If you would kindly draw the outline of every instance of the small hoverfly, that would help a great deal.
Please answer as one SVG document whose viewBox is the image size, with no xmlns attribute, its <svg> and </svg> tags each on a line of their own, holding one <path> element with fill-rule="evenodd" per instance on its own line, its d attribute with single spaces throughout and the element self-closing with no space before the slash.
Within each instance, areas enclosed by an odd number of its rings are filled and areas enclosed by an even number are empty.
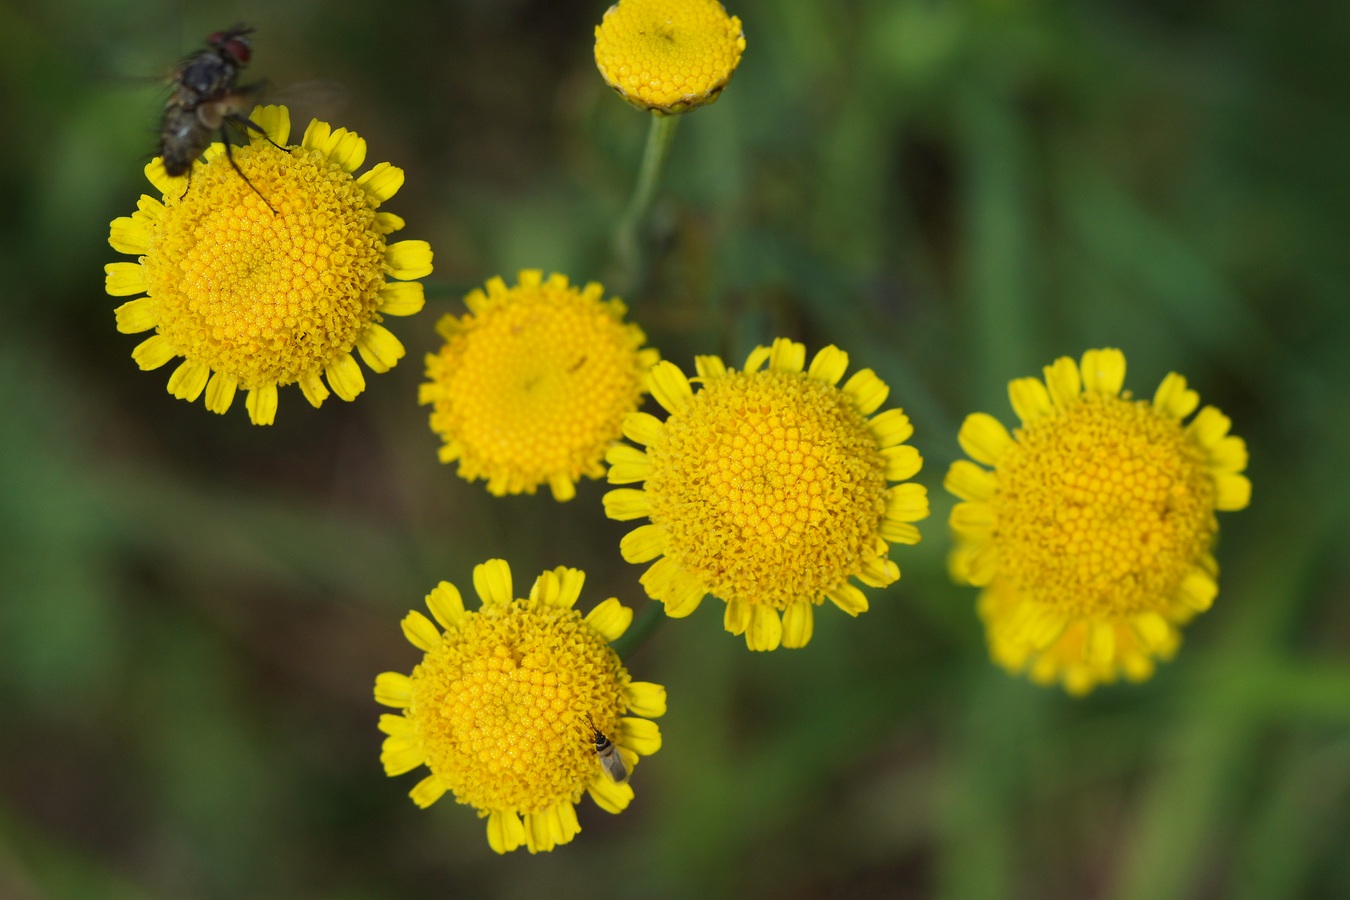
<svg viewBox="0 0 1350 900">
<path fill-rule="evenodd" d="M 596 727 L 589 713 L 586 718 L 590 725 L 595 752 L 601 763 L 604 774 L 614 783 L 621 784 L 627 780 L 629 772 L 617 748 L 609 738 Z"/>
<path fill-rule="evenodd" d="M 226 31 L 213 33 L 207 39 L 208 47 L 187 58 L 175 70 L 171 80 L 173 91 L 166 104 L 161 130 L 160 153 L 166 174 L 174 177 L 190 174 L 194 164 L 218 132 L 231 166 L 267 204 L 266 199 L 242 171 L 233 157 L 226 125 L 232 124 L 246 133 L 250 130 L 265 134 L 262 128 L 247 117 L 246 112 L 262 85 L 237 86 L 238 75 L 251 59 L 251 45 L 247 36 L 254 30 L 241 24 Z"/>
</svg>

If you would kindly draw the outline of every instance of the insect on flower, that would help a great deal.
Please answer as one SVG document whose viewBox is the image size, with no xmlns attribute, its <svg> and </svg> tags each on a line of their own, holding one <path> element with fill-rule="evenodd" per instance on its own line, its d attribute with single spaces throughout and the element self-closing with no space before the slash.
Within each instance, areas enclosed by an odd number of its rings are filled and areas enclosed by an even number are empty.
<svg viewBox="0 0 1350 900">
<path fill-rule="evenodd" d="M 161 130 L 160 151 L 165 171 L 170 176 L 190 175 L 193 166 L 218 132 L 231 166 L 267 204 L 267 201 L 239 167 L 233 156 L 225 125 L 231 124 L 247 133 L 250 129 L 266 136 L 262 128 L 247 117 L 246 113 L 262 85 L 237 85 L 238 75 L 251 59 L 251 45 L 247 36 L 255 30 L 241 24 L 228 30 L 211 34 L 207 39 L 208 47 L 192 55 L 177 66 L 171 79 L 174 90 L 167 101 Z"/>
<path fill-rule="evenodd" d="M 587 720 L 592 731 L 592 740 L 594 744 L 596 754 L 601 763 L 604 774 L 615 784 L 622 784 L 628 779 L 628 770 L 617 748 L 609 738 L 595 726 L 592 718 L 588 713 Z"/>
</svg>

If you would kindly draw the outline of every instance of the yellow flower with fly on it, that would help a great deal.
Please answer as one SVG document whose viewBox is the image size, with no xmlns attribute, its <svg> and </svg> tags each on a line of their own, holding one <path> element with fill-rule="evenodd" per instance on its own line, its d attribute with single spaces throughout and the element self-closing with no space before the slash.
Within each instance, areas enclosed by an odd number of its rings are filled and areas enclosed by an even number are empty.
<svg viewBox="0 0 1350 900">
<path fill-rule="evenodd" d="M 717 356 L 696 357 L 699 392 L 675 365 L 662 361 L 649 374 L 652 395 L 670 413 L 664 422 L 641 411 L 625 419 L 624 434 L 647 450 L 619 443 L 608 454 L 611 484 L 644 482 L 643 489 L 614 489 L 603 498 L 608 516 L 618 520 L 650 519 L 623 539 L 620 552 L 631 563 L 655 561 L 640 581 L 671 617 L 688 616 L 709 593 L 726 601 L 724 624 L 729 633 L 744 634 L 750 650 L 805 647 L 813 635 L 814 607 L 828 599 L 853 617 L 868 609 L 867 597 L 849 578 L 871 587 L 887 587 L 901 576 L 888 554 L 891 543 L 915 544 L 921 536 L 914 523 L 929 515 L 925 487 L 905 482 L 921 469 L 921 455 L 906 442 L 914 429 L 899 408 L 874 415 L 890 390 L 869 368 L 856 373 L 840 388 L 849 356 L 834 346 L 826 347 L 806 366 L 805 346 L 782 338 L 751 352 L 742 371 L 731 370 Z"/>
<path fill-rule="evenodd" d="M 164 197 L 141 196 L 136 214 L 111 222 L 110 244 L 117 251 L 138 256 L 138 261 L 107 264 L 106 289 L 110 295 L 136 297 L 116 309 L 118 331 L 127 333 L 156 332 L 132 352 L 140 368 L 150 370 L 182 357 L 167 386 L 173 396 L 192 402 L 205 392 L 207 409 L 226 413 L 239 389 L 247 391 L 246 407 L 254 425 L 274 422 L 279 388 L 297 382 L 306 399 L 317 408 L 332 392 L 349 401 L 363 391 L 366 383 L 353 351 L 375 372 L 387 372 L 405 353 L 402 343 L 381 324 L 384 316 L 411 316 L 424 306 L 421 279 L 432 271 L 432 253 L 425 240 L 387 241 L 405 222 L 380 208 L 403 184 L 403 171 L 384 162 L 355 177 L 366 157 L 366 141 L 353 133 L 313 120 L 299 145 L 284 149 L 291 129 L 286 107 L 256 108 L 250 118 L 265 131 L 231 152 L 248 182 L 231 165 L 220 142 L 212 145 L 187 176 L 169 177 L 158 157 L 146 167 L 147 177 Z"/>
<path fill-rule="evenodd" d="M 470 312 L 462 317 L 446 314 L 436 327 L 447 340 L 439 352 L 426 357 L 427 382 L 421 385 L 419 403 L 433 405 L 429 427 L 443 438 L 441 462 L 458 461 L 458 475 L 470 481 L 483 477 L 493 495 L 531 493 L 546 483 L 560 502 L 573 498 L 578 479 L 602 477 L 604 452 L 620 437 L 623 418 L 641 403 L 644 374 L 660 358 L 656 350 L 642 347 L 646 339 L 640 328 L 623 320 L 626 309 L 619 299 L 603 300 L 603 286 L 593 282 L 579 289 L 558 273 L 545 280 L 539 270 L 520 271 L 518 285 L 508 286 L 497 277 L 464 298 Z"/>
<path fill-rule="evenodd" d="M 467 611 L 457 588 L 443 581 L 425 599 L 434 621 L 414 610 L 401 622 L 406 638 L 425 655 L 409 676 L 389 671 L 376 677 L 374 696 L 379 703 L 402 711 L 380 716 L 379 728 L 387 735 L 380 760 L 391 778 L 425 764 L 430 771 L 409 793 L 418 807 L 428 807 L 447 791 L 486 818 L 489 845 L 501 854 L 525 845 L 532 854 L 569 842 L 580 830 L 574 807 L 585 792 L 607 812 L 621 813 L 635 796 L 629 781 L 615 779 L 598 754 L 594 736 L 601 732 L 614 746 L 627 772 L 662 746 L 659 729 L 650 719 L 665 714 L 667 692 L 658 684 L 633 681 L 609 644 L 627 631 L 633 613 L 612 597 L 595 606 L 584 618 L 574 607 L 585 581 L 582 571 L 562 567 L 540 574 L 526 599 L 514 597 L 510 567 L 498 558 L 475 567 L 473 581 L 482 607 Z"/>
<path fill-rule="evenodd" d="M 715 101 L 737 68 L 746 44 L 739 18 L 729 16 L 718 0 L 621 0 L 606 12 L 600 25 L 596 26 L 595 60 L 604 80 L 630 104 L 660 115 L 680 114 Z"/>
<path fill-rule="evenodd" d="M 1045 368 L 1045 380 L 1022 378 L 1009 383 L 1010 400 L 1023 425 L 1011 434 L 994 417 L 978 412 L 966 418 L 959 435 L 961 446 L 974 461 L 955 461 L 946 478 L 945 487 L 960 499 L 950 517 L 957 544 L 950 561 L 955 580 L 984 588 L 978 603 L 993 659 L 1013 673 L 1026 670 L 1037 683 L 1060 683 L 1078 695 L 1122 675 L 1137 681 L 1151 677 L 1157 659 L 1169 659 L 1180 644 L 1180 627 L 1210 607 L 1216 595 L 1218 567 L 1211 551 L 1218 529 L 1215 512 L 1243 509 L 1251 499 L 1245 442 L 1228 434 L 1231 421 L 1215 408 L 1206 406 L 1187 425 L 1182 422 L 1198 406 L 1198 396 L 1177 373 L 1168 374 L 1149 403 L 1122 392 L 1126 359 L 1118 349 L 1088 350 L 1079 365 L 1066 356 Z"/>
</svg>

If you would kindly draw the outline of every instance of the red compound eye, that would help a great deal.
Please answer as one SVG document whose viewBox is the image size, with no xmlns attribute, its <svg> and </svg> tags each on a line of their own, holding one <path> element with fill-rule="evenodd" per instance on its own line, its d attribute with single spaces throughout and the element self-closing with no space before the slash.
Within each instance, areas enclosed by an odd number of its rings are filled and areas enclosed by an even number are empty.
<svg viewBox="0 0 1350 900">
<path fill-rule="evenodd" d="M 242 38 L 234 38 L 224 42 L 223 48 L 228 55 L 241 65 L 248 63 L 251 57 L 251 48 L 248 42 Z"/>
</svg>

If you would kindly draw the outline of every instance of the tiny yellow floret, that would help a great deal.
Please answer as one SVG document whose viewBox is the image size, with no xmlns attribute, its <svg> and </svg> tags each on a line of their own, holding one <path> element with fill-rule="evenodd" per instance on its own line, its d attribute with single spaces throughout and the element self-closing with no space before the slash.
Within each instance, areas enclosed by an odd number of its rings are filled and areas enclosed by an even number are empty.
<svg viewBox="0 0 1350 900">
<path fill-rule="evenodd" d="M 432 252 L 425 241 L 390 242 L 387 236 L 403 227 L 403 220 L 378 208 L 402 186 L 403 171 L 383 162 L 357 178 L 365 156 L 366 142 L 353 133 L 313 120 L 299 145 L 286 147 L 291 124 L 285 106 L 254 109 L 252 120 L 267 132 L 232 150 L 239 172 L 214 143 L 186 177 L 169 177 L 157 157 L 145 171 L 163 199 L 142 195 L 136 214 L 114 220 L 109 234 L 112 247 L 139 260 L 107 265 L 107 292 L 133 298 L 117 309 L 117 328 L 124 333 L 156 332 L 132 353 L 142 369 L 158 368 L 177 356 L 184 360 L 169 379 L 169 392 L 192 402 L 205 392 L 207 408 L 220 414 L 229 410 L 237 390 L 248 391 L 246 406 L 254 424 L 272 424 L 281 387 L 298 382 L 306 399 L 317 408 L 331 392 L 348 401 L 363 391 L 366 383 L 354 353 L 375 373 L 388 371 L 405 353 L 402 343 L 381 324 L 385 316 L 409 316 L 423 307 L 421 279 L 432 270 Z"/>
<path fill-rule="evenodd" d="M 421 386 L 420 403 L 433 405 L 429 427 L 444 439 L 439 458 L 444 462 L 458 461 L 458 475 L 470 481 L 483 477 L 493 495 L 531 493 L 546 483 L 560 502 L 573 498 L 577 480 L 602 477 L 604 452 L 620 437 L 623 419 L 641 403 L 645 373 L 659 357 L 656 351 L 642 346 L 646 339 L 640 328 L 624 321 L 625 307 L 618 299 L 603 300 L 603 287 L 595 282 L 578 289 L 557 273 L 545 280 L 537 269 L 519 272 L 519 284 L 508 287 L 499 277 L 464 298 L 470 312 L 462 316 L 445 315 L 437 326 L 446 342 L 437 353 L 426 356 L 427 382 Z"/>
<path fill-rule="evenodd" d="M 1126 363 L 1120 350 L 1089 350 L 1078 364 L 1066 357 L 1045 368 L 1045 379 L 1023 378 L 1010 383 L 1009 394 L 1023 426 L 1010 434 L 995 418 L 979 412 L 967 417 L 958 439 L 973 462 L 957 461 L 948 473 L 945 486 L 960 499 L 949 519 L 957 544 L 950 561 L 955 580 L 984 588 L 978 604 L 994 659 L 1012 672 L 1026 671 L 1038 683 L 1060 682 L 1077 694 L 1124 675 L 1136 681 L 1150 677 L 1156 660 L 1170 658 L 1180 644 L 1180 627 L 1210 606 L 1216 594 L 1218 568 L 1211 552 L 1218 528 L 1215 511 L 1245 508 L 1250 494 L 1244 442 L 1228 435 L 1229 421 L 1213 408 L 1202 410 L 1188 426 L 1182 423 L 1199 401 L 1178 374 L 1168 375 L 1151 403 L 1122 392 Z"/>
<path fill-rule="evenodd" d="M 630 104 L 660 115 L 678 114 L 715 102 L 736 69 L 746 45 L 739 18 L 729 16 L 717 0 L 621 0 L 606 12 L 600 25 L 596 26 L 595 60 L 604 80 Z"/>
<path fill-rule="evenodd" d="M 632 613 L 611 597 L 584 616 L 574 608 L 585 581 L 582 571 L 563 567 L 541 573 L 526 598 L 514 597 L 510 567 L 499 558 L 475 567 L 473 582 L 482 606 L 467 611 L 456 586 L 442 581 L 425 599 L 431 618 L 414 610 L 402 621 L 404 635 L 425 655 L 409 676 L 390 671 L 376 677 L 375 701 L 400 712 L 380 716 L 379 729 L 387 735 L 380 757 L 387 775 L 396 776 L 425 765 L 430 772 L 409 793 L 416 805 L 426 808 L 447 792 L 486 819 L 489 845 L 500 854 L 525 846 L 533 854 L 569 842 L 581 830 L 574 809 L 585 792 L 604 810 L 619 814 L 635 797 L 630 781 L 617 782 L 605 774 L 595 745 L 592 724 L 615 745 L 627 771 L 661 747 L 660 729 L 648 719 L 664 715 L 667 695 L 661 684 L 634 682 L 609 644 L 626 630 Z"/>
</svg>

